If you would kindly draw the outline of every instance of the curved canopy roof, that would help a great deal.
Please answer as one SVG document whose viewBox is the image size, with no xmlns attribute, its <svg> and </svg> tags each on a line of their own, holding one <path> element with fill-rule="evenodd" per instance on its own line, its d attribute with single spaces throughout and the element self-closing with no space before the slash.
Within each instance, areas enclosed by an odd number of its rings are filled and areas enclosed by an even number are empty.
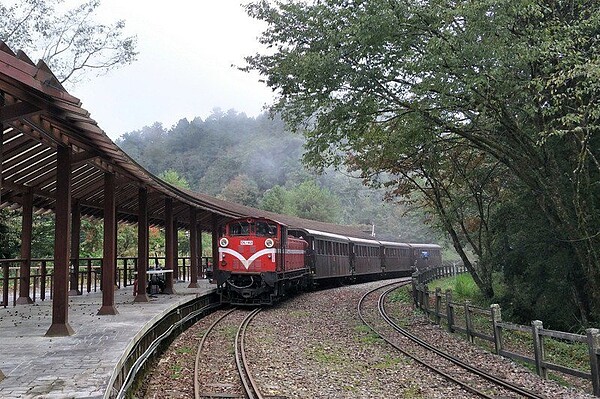
<svg viewBox="0 0 600 399">
<path fill-rule="evenodd" d="M 72 168 L 72 198 L 79 206 L 83 216 L 103 218 L 105 172 L 114 173 L 117 186 L 117 218 L 123 222 L 137 222 L 139 187 L 148 189 L 148 211 L 150 224 L 163 225 L 165 198 L 172 198 L 174 206 L 174 215 L 179 226 L 185 228 L 189 222 L 189 206 L 197 208 L 197 220 L 202 229 L 210 230 L 215 220 L 219 223 L 232 217 L 251 216 L 262 216 L 274 219 L 293 227 L 312 229 L 337 234 L 367 236 L 359 228 L 312 221 L 264 211 L 221 200 L 202 194 L 174 187 L 148 172 L 125 153 L 111 140 L 82 106 L 80 100 L 67 92 L 44 62 L 40 61 L 35 64 L 21 51 L 15 53 L 0 40 L 0 127 L 2 133 L 0 207 L 19 208 L 24 201 L 25 195 L 33 194 L 33 206 L 37 213 L 52 212 L 56 206 L 56 171 L 57 147 L 66 146 L 71 150 Z"/>
</svg>

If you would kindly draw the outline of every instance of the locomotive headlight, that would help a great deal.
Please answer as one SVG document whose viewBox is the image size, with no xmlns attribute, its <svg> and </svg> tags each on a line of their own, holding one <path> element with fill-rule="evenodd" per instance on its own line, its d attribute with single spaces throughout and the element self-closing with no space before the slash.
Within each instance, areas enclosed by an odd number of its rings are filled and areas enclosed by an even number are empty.
<svg viewBox="0 0 600 399">
<path fill-rule="evenodd" d="M 227 247 L 229 243 L 229 242 L 227 238 L 224 237 L 220 239 L 219 243 L 221 247 Z"/>
<path fill-rule="evenodd" d="M 274 246 L 274 242 L 273 239 L 269 238 L 265 240 L 265 246 L 268 248 L 272 248 Z"/>
</svg>

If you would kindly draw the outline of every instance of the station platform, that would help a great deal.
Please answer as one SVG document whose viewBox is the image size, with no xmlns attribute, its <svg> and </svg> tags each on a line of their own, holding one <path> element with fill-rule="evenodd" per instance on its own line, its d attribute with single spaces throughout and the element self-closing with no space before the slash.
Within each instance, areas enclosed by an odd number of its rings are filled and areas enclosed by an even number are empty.
<svg viewBox="0 0 600 399">
<path fill-rule="evenodd" d="M 46 333 L 52 323 L 52 304 L 51 300 L 38 301 L 30 305 L 19 305 L 15 307 L 0 308 L 0 398 L 42 398 L 46 399 L 73 398 L 103 398 L 114 370 L 121 359 L 137 339 L 159 319 L 177 306 L 214 291 L 215 285 L 206 280 L 199 280 L 197 289 L 188 289 L 189 282 L 174 283 L 175 294 L 156 294 L 146 303 L 134 303 L 133 286 L 115 290 L 115 305 L 118 315 L 97 315 L 102 303 L 102 292 L 98 292 L 69 297 L 69 312 L 68 321 L 75 333 L 68 337 L 45 337 Z"/>
</svg>

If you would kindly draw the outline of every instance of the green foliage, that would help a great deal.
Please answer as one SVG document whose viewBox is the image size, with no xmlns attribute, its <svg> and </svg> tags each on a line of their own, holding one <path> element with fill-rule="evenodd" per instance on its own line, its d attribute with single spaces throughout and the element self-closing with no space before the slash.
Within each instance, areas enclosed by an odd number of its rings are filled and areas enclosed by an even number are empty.
<svg viewBox="0 0 600 399">
<path fill-rule="evenodd" d="M 103 252 L 103 224 L 101 220 L 89 219 L 82 219 L 81 223 L 80 254 L 81 257 L 101 257 Z"/>
<path fill-rule="evenodd" d="M 218 197 L 232 202 L 252 207 L 256 207 L 258 202 L 259 192 L 258 184 L 251 178 L 247 175 L 243 174 L 235 177 L 224 186 Z"/>
<path fill-rule="evenodd" d="M 266 192 L 261 202 L 261 208 L 274 212 L 297 216 L 303 218 L 328 222 L 340 222 L 339 215 L 340 211 L 340 207 L 338 198 L 326 188 L 321 188 L 315 180 L 308 180 L 287 190 L 280 186 L 276 186 Z"/>
<path fill-rule="evenodd" d="M 499 204 L 521 189 L 533 194 L 528 205 L 542 215 L 557 239 L 569 247 L 575 262 L 562 264 L 571 287 L 555 285 L 565 298 L 574 292 L 580 303 L 579 316 L 585 325 L 590 317 L 600 321 L 600 237 L 596 228 L 600 223 L 600 165 L 599 159 L 600 95 L 598 31 L 600 27 L 600 2 L 579 0 L 569 2 L 509 1 L 362 1 L 326 0 L 317 2 L 279 2 L 257 1 L 247 6 L 248 14 L 268 24 L 260 41 L 273 51 L 248 57 L 246 69 L 259 71 L 279 97 L 273 107 L 294 128 L 305 132 L 307 139 L 305 162 L 320 170 L 344 165 L 359 171 L 365 180 L 387 186 L 391 195 L 424 200 L 451 236 L 456 251 L 468 246 L 480 257 L 476 266 L 463 252 L 461 258 L 486 296 L 493 296 L 494 247 L 490 224 Z M 423 197 L 413 196 L 416 189 Z"/>
<path fill-rule="evenodd" d="M 480 292 L 471 275 L 465 273 L 460 275 L 456 276 L 454 283 L 454 291 L 459 297 L 472 298 L 482 294 Z"/>
<path fill-rule="evenodd" d="M 20 257 L 20 216 L 17 212 L 4 209 L 0 209 L 0 258 L 5 259 L 12 259 Z"/>
<path fill-rule="evenodd" d="M 314 181 L 310 180 L 304 182 L 290 190 L 283 208 L 284 213 L 297 216 L 302 218 L 327 222 L 338 222 L 340 209 L 338 199 L 326 188 L 322 188 Z"/>
<path fill-rule="evenodd" d="M 421 209 L 384 201 L 384 190 L 365 187 L 359 178 L 330 171 L 316 177 L 309 173 L 301 164 L 302 147 L 305 141 L 301 136 L 291 133 L 277 116 L 273 120 L 264 115 L 253 119 L 233 111 L 223 112 L 216 108 L 206 120 L 196 118 L 190 122 L 184 118 L 170 129 L 166 129 L 158 123 L 124 135 L 116 142 L 120 147 L 151 172 L 158 175 L 170 171 L 175 171 L 181 179 L 190 182 L 191 189 L 231 201 L 280 213 L 288 213 L 348 224 L 375 225 L 376 234 L 383 239 L 403 240 L 413 242 L 439 242 L 439 238 L 426 223 L 432 220 Z M 312 181 L 316 187 L 308 184 L 300 187 L 306 181 Z M 325 201 L 318 205 L 317 200 Z M 315 192 L 315 198 L 310 197 Z"/>
<path fill-rule="evenodd" d="M 530 194 L 524 193 L 503 205 L 495 219 L 494 230 L 494 245 L 498 248 L 495 252 L 499 256 L 489 260 L 502 269 L 505 288 L 504 295 L 498 298 L 506 315 L 517 322 L 527 323 L 535 319 L 543 320 L 548 328 L 570 331 L 586 324 L 579 318 L 582 311 L 579 307 L 585 302 L 577 296 L 577 292 L 582 292 L 585 279 L 576 265 L 576 258 L 569 243 L 560 239 L 562 233 L 549 226 L 539 210 L 530 208 Z"/>
<path fill-rule="evenodd" d="M 121 20 L 109 25 L 101 24 L 94 20 L 95 14 L 100 4 L 100 0 L 89 0 L 65 11 L 61 0 L 32 0 L 16 1 L 8 0 L 0 4 L 0 39 L 10 46 L 15 51 L 24 50 L 32 60 L 43 59 L 61 83 L 68 82 L 75 83 L 92 71 L 98 75 L 118 67 L 135 61 L 137 54 L 135 50 L 136 38 L 132 36 L 127 37 L 124 33 L 125 23 Z"/>
<path fill-rule="evenodd" d="M 260 208 L 269 211 L 277 213 L 283 213 L 287 202 L 288 192 L 286 189 L 278 185 L 276 185 L 265 192 L 261 200 L 260 204 Z"/>
<path fill-rule="evenodd" d="M 174 186 L 187 189 L 191 189 L 189 183 L 184 177 L 180 176 L 176 170 L 172 169 L 167 169 L 169 170 L 164 171 L 158 175 L 159 178 L 168 183 Z"/>
</svg>

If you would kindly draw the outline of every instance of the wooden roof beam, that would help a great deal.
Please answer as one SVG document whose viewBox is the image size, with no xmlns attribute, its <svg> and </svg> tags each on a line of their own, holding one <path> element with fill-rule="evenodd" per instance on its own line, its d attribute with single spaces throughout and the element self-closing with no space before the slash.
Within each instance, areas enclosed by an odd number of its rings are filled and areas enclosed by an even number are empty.
<svg viewBox="0 0 600 399">
<path fill-rule="evenodd" d="M 37 114 L 37 113 L 41 112 L 41 109 L 29 103 L 25 102 L 18 102 L 13 104 L 7 105 L 0 107 L 0 123 L 4 123 L 11 122 L 15 120 Z"/>
</svg>

